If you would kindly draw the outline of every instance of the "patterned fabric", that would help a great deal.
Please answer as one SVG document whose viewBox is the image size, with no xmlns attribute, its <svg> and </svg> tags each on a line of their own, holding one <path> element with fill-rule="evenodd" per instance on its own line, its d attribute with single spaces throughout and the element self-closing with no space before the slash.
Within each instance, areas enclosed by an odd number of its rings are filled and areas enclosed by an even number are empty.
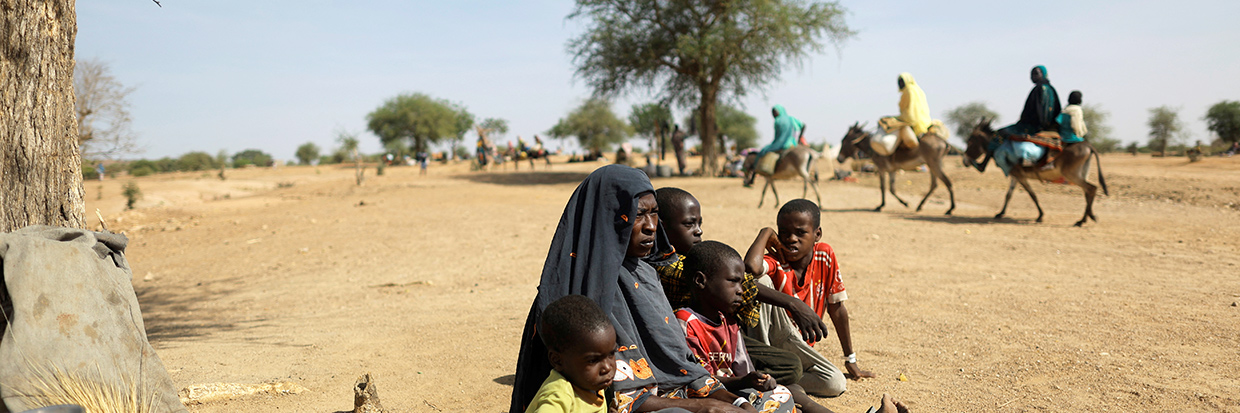
<svg viewBox="0 0 1240 413">
<path fill-rule="evenodd" d="M 692 288 L 692 279 L 683 274 L 683 264 L 684 256 L 677 254 L 678 259 L 667 265 L 656 266 L 663 289 L 672 308 L 679 308 L 688 307 Z M 742 290 L 741 297 L 744 302 L 741 308 L 737 311 L 736 316 L 740 322 L 747 326 L 754 326 L 757 321 L 760 304 L 756 299 L 758 290 L 754 275 L 745 273 L 741 282 Z"/>
<path fill-rule="evenodd" d="M 722 313 L 719 314 L 720 323 L 716 324 L 689 308 L 680 308 L 675 314 L 686 334 L 686 340 L 690 348 L 703 366 L 715 377 L 741 377 L 755 370 L 740 335 L 740 327 Z"/>
<path fill-rule="evenodd" d="M 847 294 L 843 284 L 840 270 L 832 249 L 829 244 L 820 242 L 815 244 L 812 261 L 806 271 L 802 280 L 798 280 L 795 273 L 789 265 L 780 262 L 774 255 L 764 255 L 764 270 L 766 275 L 770 277 L 774 288 L 785 293 L 796 297 L 804 302 L 821 317 L 825 312 L 827 305 L 837 303 L 847 299 Z"/>
<path fill-rule="evenodd" d="M 628 413 L 635 412 L 648 397 L 656 396 L 672 399 L 703 398 L 708 397 L 713 393 L 724 388 L 722 384 L 712 376 L 707 375 L 687 385 L 670 389 L 661 389 L 654 385 L 623 391 L 617 391 L 616 396 L 618 407 L 618 413 Z"/>
</svg>

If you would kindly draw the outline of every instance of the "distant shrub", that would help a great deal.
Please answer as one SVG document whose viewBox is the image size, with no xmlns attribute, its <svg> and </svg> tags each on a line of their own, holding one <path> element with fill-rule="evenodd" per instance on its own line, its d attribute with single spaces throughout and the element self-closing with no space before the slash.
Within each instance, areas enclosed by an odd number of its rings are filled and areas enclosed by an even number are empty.
<svg viewBox="0 0 1240 413">
<path fill-rule="evenodd" d="M 214 169 L 218 167 L 213 156 L 204 152 L 190 152 L 181 156 L 176 163 L 176 169 L 180 171 L 200 171 Z"/>
<path fill-rule="evenodd" d="M 157 172 L 150 167 L 146 165 L 135 168 L 131 168 L 129 172 L 131 176 L 136 177 L 142 177 L 151 175 Z"/>
<path fill-rule="evenodd" d="M 140 199 L 142 195 L 140 190 L 136 183 L 129 180 L 123 188 L 123 195 L 127 198 L 126 209 L 133 209 L 136 202 Z"/>
</svg>

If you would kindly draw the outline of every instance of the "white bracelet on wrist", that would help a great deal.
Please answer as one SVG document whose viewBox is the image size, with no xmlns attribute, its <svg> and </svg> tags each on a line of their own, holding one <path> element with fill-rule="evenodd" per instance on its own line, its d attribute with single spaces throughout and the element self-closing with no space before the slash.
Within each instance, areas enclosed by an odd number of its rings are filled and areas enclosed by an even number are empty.
<svg viewBox="0 0 1240 413">
<path fill-rule="evenodd" d="M 735 406 L 739 407 L 744 406 L 742 405 L 749 402 L 749 400 L 745 397 L 738 397 L 732 404 Z"/>
<path fill-rule="evenodd" d="M 849 364 L 856 364 L 857 362 L 856 353 L 852 353 L 846 356 L 846 362 Z"/>
</svg>

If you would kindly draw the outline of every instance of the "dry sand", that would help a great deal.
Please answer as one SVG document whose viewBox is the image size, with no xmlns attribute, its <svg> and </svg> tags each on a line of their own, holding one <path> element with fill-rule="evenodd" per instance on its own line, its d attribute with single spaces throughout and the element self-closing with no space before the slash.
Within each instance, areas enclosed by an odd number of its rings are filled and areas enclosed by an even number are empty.
<svg viewBox="0 0 1240 413">
<path fill-rule="evenodd" d="M 230 170 L 227 182 L 216 179 L 215 172 L 170 174 L 135 179 L 146 195 L 136 211 L 122 211 L 121 179 L 86 183 L 89 212 L 99 208 L 113 229 L 127 232 L 134 279 L 149 335 L 178 387 L 217 382 L 295 382 L 311 390 L 297 395 L 263 395 L 191 406 L 193 412 L 327 412 L 351 410 L 353 381 L 363 373 L 374 372 L 383 404 L 393 411 L 503 411 L 507 407 L 519 336 L 559 214 L 575 185 L 599 164 L 556 164 L 551 171 L 470 173 L 467 165 L 432 165 L 430 176 L 418 176 L 416 168 L 391 168 L 356 188 L 350 170 L 334 167 Z M 1110 155 L 1101 159 L 1112 196 L 1099 198 L 1095 210 L 1101 222 L 1073 228 L 1084 207 L 1078 187 L 1035 184 L 1047 213 L 1045 224 L 1032 223 L 1037 211 L 1019 189 L 1004 221 L 992 221 L 1008 184 L 996 170 L 982 176 L 951 158 L 947 172 L 956 182 L 958 210 L 948 218 L 943 187 L 919 214 L 890 201 L 886 212 L 870 212 L 879 201 L 874 177 L 862 175 L 859 183 L 823 182 L 823 240 L 833 245 L 842 264 L 858 359 L 879 378 L 850 382 L 847 394 L 822 402 L 839 412 L 860 412 L 890 392 L 918 411 L 1240 411 L 1240 157 L 1189 164 L 1186 160 Z M 681 187 L 694 193 L 703 205 L 705 235 L 743 250 L 763 226 L 773 225 L 776 208 L 756 209 L 758 189 L 743 189 L 737 179 L 664 178 L 653 185 Z M 900 176 L 897 189 L 911 202 L 919 200 L 929 178 L 922 172 Z M 829 337 L 818 349 L 833 360 L 842 359 L 837 341 Z M 781 183 L 783 201 L 799 195 L 800 184 Z"/>
</svg>

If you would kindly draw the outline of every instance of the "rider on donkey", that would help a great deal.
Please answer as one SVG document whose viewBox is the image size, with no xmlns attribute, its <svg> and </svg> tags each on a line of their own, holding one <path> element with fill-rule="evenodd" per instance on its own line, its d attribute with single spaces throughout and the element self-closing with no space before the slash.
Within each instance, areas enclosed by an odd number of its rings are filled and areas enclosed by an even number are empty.
<svg viewBox="0 0 1240 413">
<path fill-rule="evenodd" d="M 775 155 L 774 160 L 763 160 L 768 153 L 775 153 L 780 156 L 784 151 L 797 145 L 799 141 L 803 143 L 806 125 L 797 119 L 787 114 L 783 106 L 778 104 L 773 107 L 772 114 L 774 118 L 774 138 L 772 143 L 761 149 L 757 156 L 754 168 L 759 170 L 768 163 L 772 171 L 779 157 Z M 749 174 L 745 182 L 745 186 L 751 186 L 756 174 Z"/>
<path fill-rule="evenodd" d="M 999 139 L 992 140 L 987 149 L 992 152 L 997 166 L 1007 175 L 1013 166 L 1026 162 L 1030 165 L 1045 153 L 1045 148 L 1031 142 L 1013 140 L 1014 137 L 1035 135 L 1045 131 L 1059 132 L 1060 126 L 1057 121 L 1061 111 L 1061 105 L 1056 91 L 1047 78 L 1046 67 L 1038 65 L 1031 70 L 1031 80 L 1035 85 L 1028 96 L 1020 119 L 1017 123 L 998 130 Z"/>
<path fill-rule="evenodd" d="M 911 149 L 917 149 L 920 137 L 929 131 L 933 121 L 931 118 L 925 94 L 913 78 L 911 74 L 906 72 L 898 75 L 898 86 L 901 93 L 901 99 L 899 103 L 900 113 L 899 117 L 885 117 L 880 119 L 879 123 L 886 133 L 893 134 L 897 137 L 898 145 Z M 883 142 L 879 139 L 872 142 L 875 152 L 884 155 L 888 155 L 895 150 L 895 142 Z M 882 147 L 878 145 L 887 145 Z"/>
</svg>

